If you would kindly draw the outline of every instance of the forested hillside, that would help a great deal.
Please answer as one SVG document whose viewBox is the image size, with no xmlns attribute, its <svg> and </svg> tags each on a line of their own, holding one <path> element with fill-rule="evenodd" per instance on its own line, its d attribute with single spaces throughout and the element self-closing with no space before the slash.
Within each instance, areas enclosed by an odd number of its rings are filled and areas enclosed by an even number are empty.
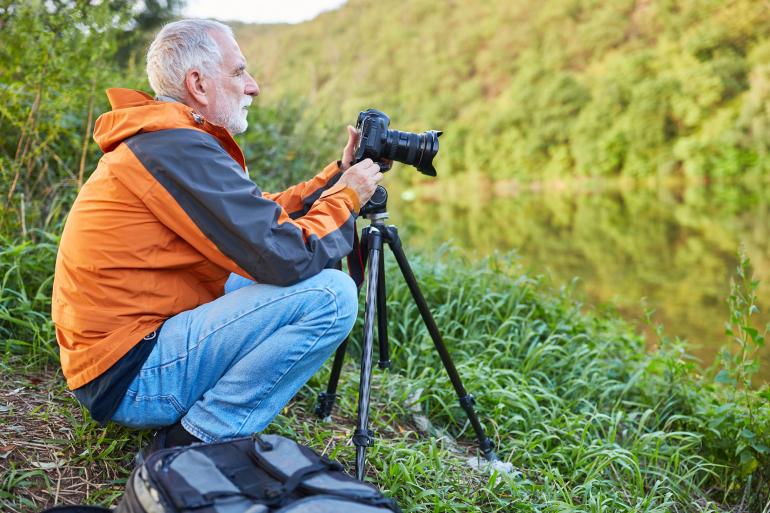
<svg viewBox="0 0 770 513">
<path fill-rule="evenodd" d="M 448 1 L 351 0 L 342 8 L 300 25 L 244 26 L 237 30 L 242 47 L 263 90 L 262 105 L 275 105 L 287 97 L 303 104 L 308 121 L 341 124 L 354 121 L 358 111 L 373 105 L 391 114 L 392 127 L 404 130 L 444 129 L 438 170 L 441 175 L 479 172 L 493 178 L 587 176 L 653 176 L 720 177 L 767 172 L 770 129 L 770 4 L 762 0 L 524 0 Z"/>
</svg>

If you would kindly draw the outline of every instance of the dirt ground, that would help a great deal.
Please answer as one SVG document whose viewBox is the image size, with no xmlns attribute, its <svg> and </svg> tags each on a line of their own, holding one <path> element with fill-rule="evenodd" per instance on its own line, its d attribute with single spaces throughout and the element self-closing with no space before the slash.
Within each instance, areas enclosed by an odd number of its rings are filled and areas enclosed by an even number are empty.
<svg viewBox="0 0 770 513">
<path fill-rule="evenodd" d="M 139 444 L 140 434 L 126 432 L 112 425 L 110 431 L 85 418 L 83 411 L 65 385 L 60 373 L 53 369 L 45 369 L 32 375 L 12 373 L 0 368 L 0 474 L 0 511 L 12 513 L 34 511 L 55 505 L 91 503 L 110 504 L 116 499 L 131 468 L 131 455 Z"/>
</svg>

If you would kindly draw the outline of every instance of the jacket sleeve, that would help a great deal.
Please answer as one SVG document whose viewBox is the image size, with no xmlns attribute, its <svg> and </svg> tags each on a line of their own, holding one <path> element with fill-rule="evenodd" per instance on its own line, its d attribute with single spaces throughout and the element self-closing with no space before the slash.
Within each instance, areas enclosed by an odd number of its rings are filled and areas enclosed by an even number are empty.
<svg viewBox="0 0 770 513">
<path fill-rule="evenodd" d="M 284 208 L 293 220 L 305 215 L 324 192 L 335 185 L 341 176 L 342 172 L 339 167 L 339 161 L 328 164 L 323 170 L 310 180 L 293 186 L 281 192 L 275 193 L 263 193 L 263 196 L 276 202 Z"/>
<path fill-rule="evenodd" d="M 142 200 L 158 219 L 212 261 L 231 263 L 224 266 L 235 273 L 242 270 L 259 282 L 281 285 L 288 285 L 312 276 L 344 257 L 351 251 L 356 213 L 360 207 L 355 192 L 343 185 L 332 187 L 321 194 L 304 216 L 293 221 L 281 205 L 265 197 L 243 170 L 209 134 L 191 129 L 177 129 L 140 134 L 125 143 L 156 182 L 142 196 Z"/>
</svg>

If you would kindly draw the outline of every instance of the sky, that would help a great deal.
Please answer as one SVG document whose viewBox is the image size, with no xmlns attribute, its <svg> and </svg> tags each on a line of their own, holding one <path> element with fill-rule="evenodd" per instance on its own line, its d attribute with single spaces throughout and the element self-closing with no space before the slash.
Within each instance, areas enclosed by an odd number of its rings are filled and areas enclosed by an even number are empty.
<svg viewBox="0 0 770 513">
<path fill-rule="evenodd" d="M 313 18 L 323 11 L 334 9 L 344 4 L 346 0 L 187 0 L 187 6 L 182 9 L 182 15 L 186 17 L 203 18 L 214 18 L 226 21 L 238 21 L 256 23 L 274 23 L 281 22 L 296 23 L 308 20 Z"/>
</svg>

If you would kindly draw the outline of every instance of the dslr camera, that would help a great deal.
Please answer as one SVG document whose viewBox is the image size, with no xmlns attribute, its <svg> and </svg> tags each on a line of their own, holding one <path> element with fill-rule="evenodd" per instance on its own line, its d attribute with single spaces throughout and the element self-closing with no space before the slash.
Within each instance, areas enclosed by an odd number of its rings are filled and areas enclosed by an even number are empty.
<svg viewBox="0 0 770 513">
<path fill-rule="evenodd" d="M 368 158 L 379 164 L 382 171 L 387 171 L 391 167 L 389 161 L 398 161 L 416 167 L 418 171 L 429 176 L 436 176 L 436 171 L 432 162 L 439 149 L 438 138 L 443 132 L 431 130 L 419 134 L 388 129 L 390 118 L 381 111 L 374 109 L 369 109 L 359 113 L 355 128 L 360 132 L 359 143 L 355 153 L 354 159 L 356 163 Z"/>
</svg>

